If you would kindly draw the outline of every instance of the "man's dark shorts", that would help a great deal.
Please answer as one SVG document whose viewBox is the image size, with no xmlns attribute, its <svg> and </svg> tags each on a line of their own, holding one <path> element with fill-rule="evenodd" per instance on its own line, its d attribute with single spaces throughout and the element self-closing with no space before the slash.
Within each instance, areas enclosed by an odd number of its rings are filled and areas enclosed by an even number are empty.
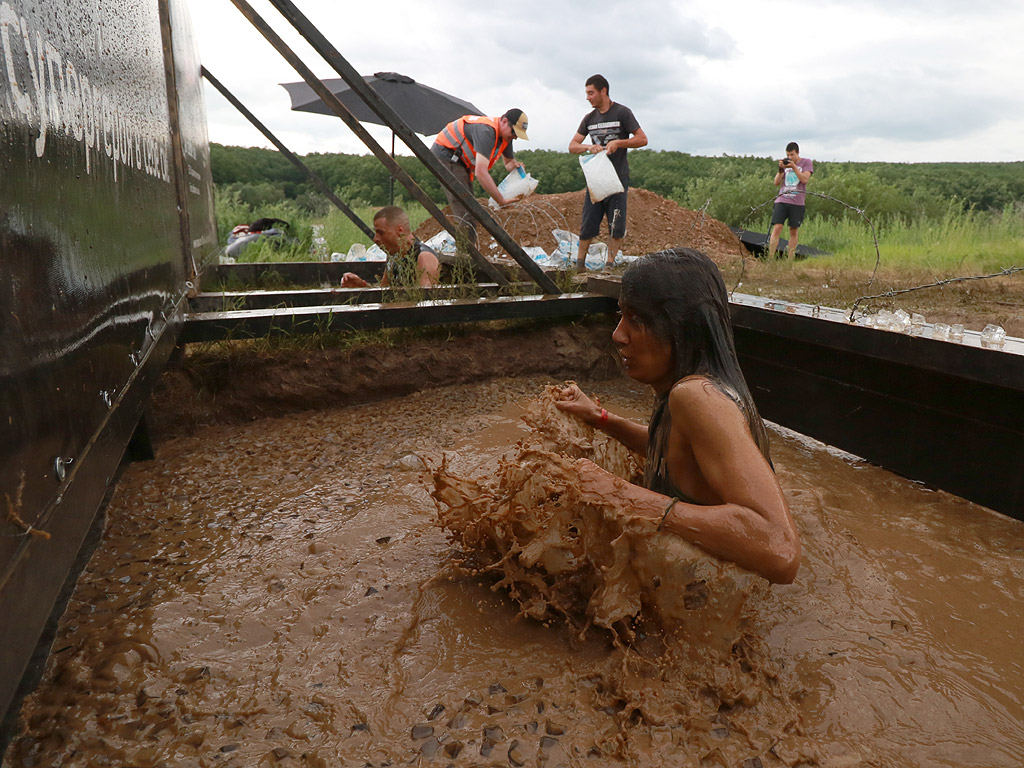
<svg viewBox="0 0 1024 768">
<path fill-rule="evenodd" d="M 800 228 L 805 214 L 805 206 L 776 202 L 773 207 L 771 222 L 771 226 L 784 223 L 788 218 L 790 228 Z"/>
<path fill-rule="evenodd" d="M 596 203 L 592 203 L 588 189 L 586 193 L 583 208 L 581 226 L 579 234 L 580 240 L 592 240 L 600 234 L 600 228 L 602 219 L 606 218 L 609 224 L 610 235 L 612 239 L 623 239 L 626 233 L 627 191 L 612 195 Z"/>
</svg>

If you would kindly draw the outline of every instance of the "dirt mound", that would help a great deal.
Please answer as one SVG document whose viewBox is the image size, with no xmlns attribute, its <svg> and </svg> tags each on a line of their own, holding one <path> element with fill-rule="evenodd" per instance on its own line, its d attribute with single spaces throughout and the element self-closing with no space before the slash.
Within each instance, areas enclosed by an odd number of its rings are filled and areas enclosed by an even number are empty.
<svg viewBox="0 0 1024 768">
<path fill-rule="evenodd" d="M 631 188 L 628 193 L 627 233 L 623 245 L 623 253 L 637 255 L 679 246 L 697 247 L 717 259 L 742 256 L 745 252 L 739 240 L 725 224 L 702 213 L 689 210 L 648 190 Z M 522 247 L 542 247 L 549 253 L 556 245 L 551 230 L 562 229 L 578 234 L 584 195 L 582 191 L 545 195 L 536 194 L 493 213 L 495 217 Z M 422 240 L 427 240 L 442 229 L 436 221 L 428 219 L 414 233 Z M 480 248 L 485 254 L 492 252 L 493 239 L 481 230 Z M 607 240 L 607 224 L 602 226 L 601 240 Z"/>
</svg>

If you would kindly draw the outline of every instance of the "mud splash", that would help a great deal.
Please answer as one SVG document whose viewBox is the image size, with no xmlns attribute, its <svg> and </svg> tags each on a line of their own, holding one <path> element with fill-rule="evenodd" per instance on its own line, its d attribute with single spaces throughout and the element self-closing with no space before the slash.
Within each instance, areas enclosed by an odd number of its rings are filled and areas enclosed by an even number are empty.
<svg viewBox="0 0 1024 768">
<path fill-rule="evenodd" d="M 469 557 L 473 572 L 501 574 L 496 587 L 506 588 L 520 604 L 522 615 L 543 621 L 559 614 L 582 636 L 592 624 L 613 631 L 617 640 L 634 641 L 633 624 L 645 615 L 658 629 L 680 634 L 702 648 L 724 651 L 733 648 L 747 596 L 764 590 L 763 580 L 714 558 L 677 537 L 658 533 L 646 521 L 637 521 L 612 500 L 600 505 L 582 500 L 573 459 L 588 459 L 621 478 L 635 482 L 642 473 L 642 458 L 600 432 L 555 408 L 559 386 L 550 386 L 526 406 L 524 420 L 534 431 L 519 441 L 517 454 L 499 458 L 496 467 L 484 466 L 476 478 L 457 475 L 444 463 L 433 472 L 434 497 L 439 503 L 439 520 Z"/>
<path fill-rule="evenodd" d="M 1016 768 L 1024 751 L 1024 665 L 1019 654 L 1019 606 L 1024 598 L 1024 525 L 824 449 L 793 434 L 773 433 L 773 458 L 801 533 L 805 558 L 796 583 L 747 596 L 734 636 L 747 639 L 722 664 L 707 666 L 698 644 L 662 639 L 642 622 L 630 653 L 615 648 L 609 632 L 594 625 L 584 638 L 557 613 L 550 626 L 526 617 L 492 576 L 467 575 L 438 520 L 418 455 L 448 455 L 452 474 L 474 478 L 499 455 L 510 460 L 530 434 L 520 419 L 524 404 L 549 380 L 533 378 L 446 387 L 379 403 L 210 428 L 158 445 L 157 460 L 128 467 L 109 502 L 107 529 L 63 617 L 43 682 L 23 708 L 19 736 L 5 755 L 4 768 L 112 766 L 507 766 L 776 766 L 783 765 Z M 627 380 L 584 382 L 619 414 L 647 417 L 651 397 Z"/>
<path fill-rule="evenodd" d="M 800 738 L 801 714 L 792 700 L 800 695 L 799 684 L 785 679 L 750 625 L 768 591 L 767 581 L 708 555 L 678 537 L 656 532 L 649 523 L 636 520 L 612 499 L 601 505 L 581 499 L 574 461 L 586 458 L 624 479 L 636 481 L 643 472 L 642 459 L 602 433 L 555 408 L 559 386 L 549 386 L 526 406 L 523 418 L 533 431 L 519 441 L 516 450 L 478 468 L 474 476 L 457 475 L 444 460 L 432 473 L 440 523 L 466 555 L 466 571 L 494 579 L 493 589 L 506 591 L 519 605 L 520 615 L 550 624 L 561 618 L 581 640 L 592 626 L 608 629 L 617 665 L 594 676 L 613 705 L 624 712 L 615 755 L 643 763 L 651 757 L 635 751 L 635 730 L 643 742 L 651 726 L 673 728 L 687 734 L 687 752 L 731 765 L 774 758 L 787 765 L 818 761 L 810 742 Z"/>
</svg>

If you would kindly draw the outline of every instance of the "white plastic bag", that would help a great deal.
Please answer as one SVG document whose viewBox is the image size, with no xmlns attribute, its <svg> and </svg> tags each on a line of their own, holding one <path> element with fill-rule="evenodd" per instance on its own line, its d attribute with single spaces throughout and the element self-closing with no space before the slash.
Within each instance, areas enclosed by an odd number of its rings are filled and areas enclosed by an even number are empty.
<svg viewBox="0 0 1024 768">
<path fill-rule="evenodd" d="M 374 243 L 367 247 L 360 243 L 353 243 L 343 260 L 348 262 L 357 261 L 386 261 L 388 255 Z"/>
<path fill-rule="evenodd" d="M 567 258 L 574 258 L 578 250 L 579 242 L 578 236 L 565 230 L 560 229 L 556 229 L 551 232 L 557 244 L 556 251 Z"/>
<path fill-rule="evenodd" d="M 577 258 L 579 246 L 579 239 L 577 235 L 561 229 L 552 230 L 557 246 L 549 258 L 552 262 L 557 259 L 564 263 L 575 263 Z M 588 269 L 595 270 L 602 270 L 607 264 L 608 246 L 602 242 L 593 242 L 589 247 L 585 259 L 585 264 Z M 637 257 L 626 257 L 620 252 L 616 258 L 615 264 L 634 259 Z"/>
<path fill-rule="evenodd" d="M 580 161 L 592 202 L 599 202 L 607 197 L 624 191 L 623 187 L 616 171 L 606 153 L 603 149 L 600 153 L 580 155 Z"/>
<path fill-rule="evenodd" d="M 533 193 L 540 182 L 527 172 L 520 166 L 508 174 L 498 185 L 498 189 L 506 199 L 523 198 Z M 498 204 L 493 198 L 489 200 L 489 206 L 495 209 L 499 208 Z"/>
<path fill-rule="evenodd" d="M 455 254 L 457 248 L 455 240 L 447 230 L 442 230 L 425 242 L 424 244 L 439 254 L 449 256 Z"/>
</svg>

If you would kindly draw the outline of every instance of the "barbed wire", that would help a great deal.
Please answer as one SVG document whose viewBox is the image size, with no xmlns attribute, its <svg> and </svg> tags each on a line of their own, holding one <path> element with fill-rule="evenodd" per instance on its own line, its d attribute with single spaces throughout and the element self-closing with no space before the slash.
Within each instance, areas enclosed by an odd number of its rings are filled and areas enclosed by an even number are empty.
<svg viewBox="0 0 1024 768">
<path fill-rule="evenodd" d="M 501 224 L 504 229 L 509 230 L 509 224 L 515 220 L 529 216 L 532 228 L 537 231 L 541 230 L 536 222 L 542 216 L 546 219 L 552 230 L 557 229 L 569 231 L 567 222 L 564 216 L 551 202 L 534 198 L 534 195 L 522 200 L 517 201 L 513 204 L 491 211 L 492 215 Z"/>
<path fill-rule="evenodd" d="M 707 210 L 713 200 L 709 196 L 703 206 L 697 211 L 698 217 L 691 226 L 692 230 L 699 224 L 702 230 Z"/>
<path fill-rule="evenodd" d="M 928 288 L 939 287 L 950 284 L 960 282 L 1006 276 L 1017 272 L 1024 271 L 1024 267 L 1012 266 L 1003 269 L 996 273 L 985 275 L 965 276 L 945 279 L 904 289 L 891 289 L 880 294 L 868 296 L 862 296 L 856 299 L 851 310 L 849 321 L 853 322 L 857 308 L 861 301 L 867 301 L 885 298 L 893 298 L 898 295 Z"/>
</svg>

